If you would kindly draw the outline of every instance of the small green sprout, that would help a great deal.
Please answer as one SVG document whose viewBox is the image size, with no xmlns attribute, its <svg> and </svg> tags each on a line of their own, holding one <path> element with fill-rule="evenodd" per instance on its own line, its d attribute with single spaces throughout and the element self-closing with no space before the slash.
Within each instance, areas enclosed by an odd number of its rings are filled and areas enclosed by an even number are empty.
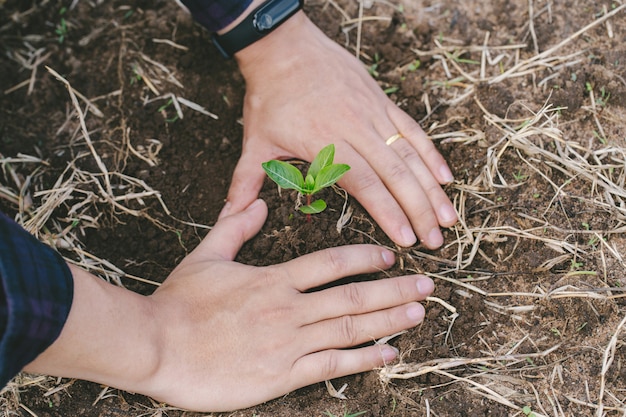
<svg viewBox="0 0 626 417">
<path fill-rule="evenodd" d="M 513 176 L 516 181 L 520 182 L 524 181 L 529 177 L 520 170 L 516 173 L 513 173 Z"/>
<path fill-rule="evenodd" d="M 306 196 L 306 205 L 300 207 L 299 210 L 307 215 L 307 221 L 310 221 L 311 214 L 316 214 L 325 210 L 327 206 L 325 201 L 321 199 L 312 201 L 312 195 L 327 187 L 336 183 L 351 167 L 345 164 L 333 164 L 335 149 L 334 144 L 329 144 L 320 151 L 311 164 L 305 176 L 294 166 L 284 161 L 272 160 L 263 163 L 262 166 L 268 177 L 280 187 L 286 189 L 293 189 Z"/>
<path fill-rule="evenodd" d="M 536 415 L 532 410 L 530 406 L 524 406 L 522 410 L 523 414 L 528 417 L 535 417 Z"/>
<path fill-rule="evenodd" d="M 421 62 L 419 59 L 415 59 L 412 63 L 410 63 L 408 67 L 407 66 L 408 71 L 413 72 L 420 68 L 421 64 Z"/>
<path fill-rule="evenodd" d="M 584 263 L 583 262 L 579 262 L 574 259 L 571 259 L 571 264 L 570 269 L 571 271 L 575 271 L 581 269 L 584 265 Z"/>
<path fill-rule="evenodd" d="M 603 85 L 600 90 L 600 97 L 596 99 L 596 104 L 601 107 L 606 107 L 611 96 L 611 93 L 607 91 L 605 87 Z"/>
<path fill-rule="evenodd" d="M 138 82 L 142 80 L 142 76 L 140 71 L 137 65 L 133 63 L 132 67 L 132 71 L 133 75 L 131 76 L 130 83 L 132 85 L 136 82 Z"/>
<path fill-rule="evenodd" d="M 178 112 L 172 117 L 168 118 L 167 115 L 167 110 L 169 107 L 174 105 L 174 102 L 172 98 L 170 98 L 167 103 L 158 108 L 158 112 L 162 114 L 165 119 L 166 123 L 172 123 L 176 122 L 179 118 Z"/>
<path fill-rule="evenodd" d="M 384 92 L 387 96 L 388 95 L 395 93 L 399 90 L 399 87 L 395 86 L 391 86 L 391 87 L 385 89 Z"/>
<path fill-rule="evenodd" d="M 374 57 L 374 61 L 368 68 L 368 72 L 372 77 L 377 78 L 379 77 L 378 66 L 379 68 L 380 62 L 380 57 L 378 53 L 375 53 Z"/>
<path fill-rule="evenodd" d="M 59 43 L 62 44 L 67 36 L 68 32 L 68 28 L 67 23 L 64 17 L 63 17 L 67 11 L 67 7 L 62 7 L 59 12 L 60 17 L 61 16 L 59 24 L 57 24 L 55 31 Z"/>
</svg>

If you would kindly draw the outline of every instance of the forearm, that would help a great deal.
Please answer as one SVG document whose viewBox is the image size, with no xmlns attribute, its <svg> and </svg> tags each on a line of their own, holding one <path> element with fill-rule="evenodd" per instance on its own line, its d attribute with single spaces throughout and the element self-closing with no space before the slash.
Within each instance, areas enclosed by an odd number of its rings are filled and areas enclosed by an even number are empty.
<svg viewBox="0 0 626 417">
<path fill-rule="evenodd" d="M 47 349 L 25 368 L 25 371 L 58 376 L 79 378 L 113 386 L 135 392 L 155 371 L 158 361 L 157 325 L 152 318 L 150 302 L 148 298 L 116 286 L 111 285 L 76 267 L 70 267 L 74 280 L 74 298 L 68 319 L 58 339 Z"/>
</svg>

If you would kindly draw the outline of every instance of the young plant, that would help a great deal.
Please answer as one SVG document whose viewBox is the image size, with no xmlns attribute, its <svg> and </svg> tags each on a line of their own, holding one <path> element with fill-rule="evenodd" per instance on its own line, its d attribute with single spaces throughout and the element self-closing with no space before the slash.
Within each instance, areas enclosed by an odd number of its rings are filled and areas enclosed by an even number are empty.
<svg viewBox="0 0 626 417">
<path fill-rule="evenodd" d="M 271 160 L 262 164 L 264 170 L 270 179 L 274 181 L 279 187 L 286 189 L 294 189 L 306 197 L 306 205 L 300 206 L 299 210 L 307 215 L 307 221 L 310 221 L 311 215 L 319 213 L 326 209 L 327 206 L 325 201 L 321 199 L 312 201 L 312 195 L 336 183 L 351 167 L 345 164 L 333 164 L 335 149 L 334 144 L 329 144 L 320 151 L 311 164 L 305 176 L 294 166 L 284 161 L 275 160 Z"/>
<path fill-rule="evenodd" d="M 61 16 L 59 24 L 57 24 L 55 31 L 59 43 L 62 44 L 66 38 L 68 33 L 68 28 L 67 23 L 64 17 L 63 17 L 67 11 L 67 8 L 63 7 L 62 7 L 59 12 L 60 17 Z"/>
</svg>

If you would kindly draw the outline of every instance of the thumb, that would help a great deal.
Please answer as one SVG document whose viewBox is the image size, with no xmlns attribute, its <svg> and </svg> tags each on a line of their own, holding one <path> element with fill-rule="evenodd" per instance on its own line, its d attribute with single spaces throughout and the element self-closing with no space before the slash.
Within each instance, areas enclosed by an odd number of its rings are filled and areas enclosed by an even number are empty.
<svg viewBox="0 0 626 417">
<path fill-rule="evenodd" d="M 248 152 L 244 151 L 234 170 L 232 179 L 227 198 L 228 202 L 220 215 L 221 218 L 230 214 L 239 212 L 249 206 L 257 197 L 263 185 L 265 174 L 262 168 L 263 157 L 260 153 Z"/>
<path fill-rule="evenodd" d="M 263 200 L 257 199 L 244 210 L 235 214 L 220 217 L 209 233 L 200 244 L 188 257 L 203 261 L 215 260 L 224 261 L 222 260 L 232 261 L 235 257 L 245 242 L 250 239 L 259 232 L 267 217 L 267 206 Z"/>
</svg>

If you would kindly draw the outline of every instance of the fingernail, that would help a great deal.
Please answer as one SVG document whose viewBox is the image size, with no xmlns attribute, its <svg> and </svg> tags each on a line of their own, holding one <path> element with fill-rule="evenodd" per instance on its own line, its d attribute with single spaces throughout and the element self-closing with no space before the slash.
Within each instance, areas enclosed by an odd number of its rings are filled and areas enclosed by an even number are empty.
<svg viewBox="0 0 626 417">
<path fill-rule="evenodd" d="M 384 362 L 388 362 L 392 361 L 399 355 L 399 351 L 395 347 L 388 345 L 384 345 L 381 349 L 381 354 Z"/>
<path fill-rule="evenodd" d="M 440 168 L 440 174 L 445 184 L 446 184 L 450 183 L 454 181 L 454 177 L 450 170 L 448 166 L 444 165 Z"/>
<path fill-rule="evenodd" d="M 228 201 L 227 201 L 221 211 L 218 216 L 218 219 L 220 219 L 227 216 L 229 214 L 232 204 Z"/>
<path fill-rule="evenodd" d="M 436 228 L 432 229 L 428 236 L 428 243 L 429 247 L 437 248 L 441 246 L 443 243 L 443 236 L 439 228 Z"/>
<path fill-rule="evenodd" d="M 451 205 L 446 204 L 441 208 L 439 213 L 442 221 L 445 223 L 457 222 L 456 221 L 458 217 L 455 210 L 454 209 Z"/>
<path fill-rule="evenodd" d="M 424 316 L 424 311 L 422 306 L 418 304 L 414 305 L 412 305 L 407 308 L 406 313 L 408 318 L 412 321 L 418 323 L 422 321 Z"/>
<path fill-rule="evenodd" d="M 427 296 L 431 294 L 434 290 L 434 283 L 431 279 L 426 277 L 422 277 L 417 280 L 416 284 L 418 291 L 421 295 Z"/>
<path fill-rule="evenodd" d="M 395 257 L 393 253 L 389 251 L 385 250 L 383 250 L 381 254 L 383 261 L 386 265 L 390 266 L 394 264 L 395 262 Z"/>
<path fill-rule="evenodd" d="M 401 228 L 401 232 L 402 240 L 403 240 L 402 245 L 406 247 L 413 246 L 417 241 L 416 235 L 415 234 L 412 228 L 408 226 L 404 226 Z"/>
</svg>

